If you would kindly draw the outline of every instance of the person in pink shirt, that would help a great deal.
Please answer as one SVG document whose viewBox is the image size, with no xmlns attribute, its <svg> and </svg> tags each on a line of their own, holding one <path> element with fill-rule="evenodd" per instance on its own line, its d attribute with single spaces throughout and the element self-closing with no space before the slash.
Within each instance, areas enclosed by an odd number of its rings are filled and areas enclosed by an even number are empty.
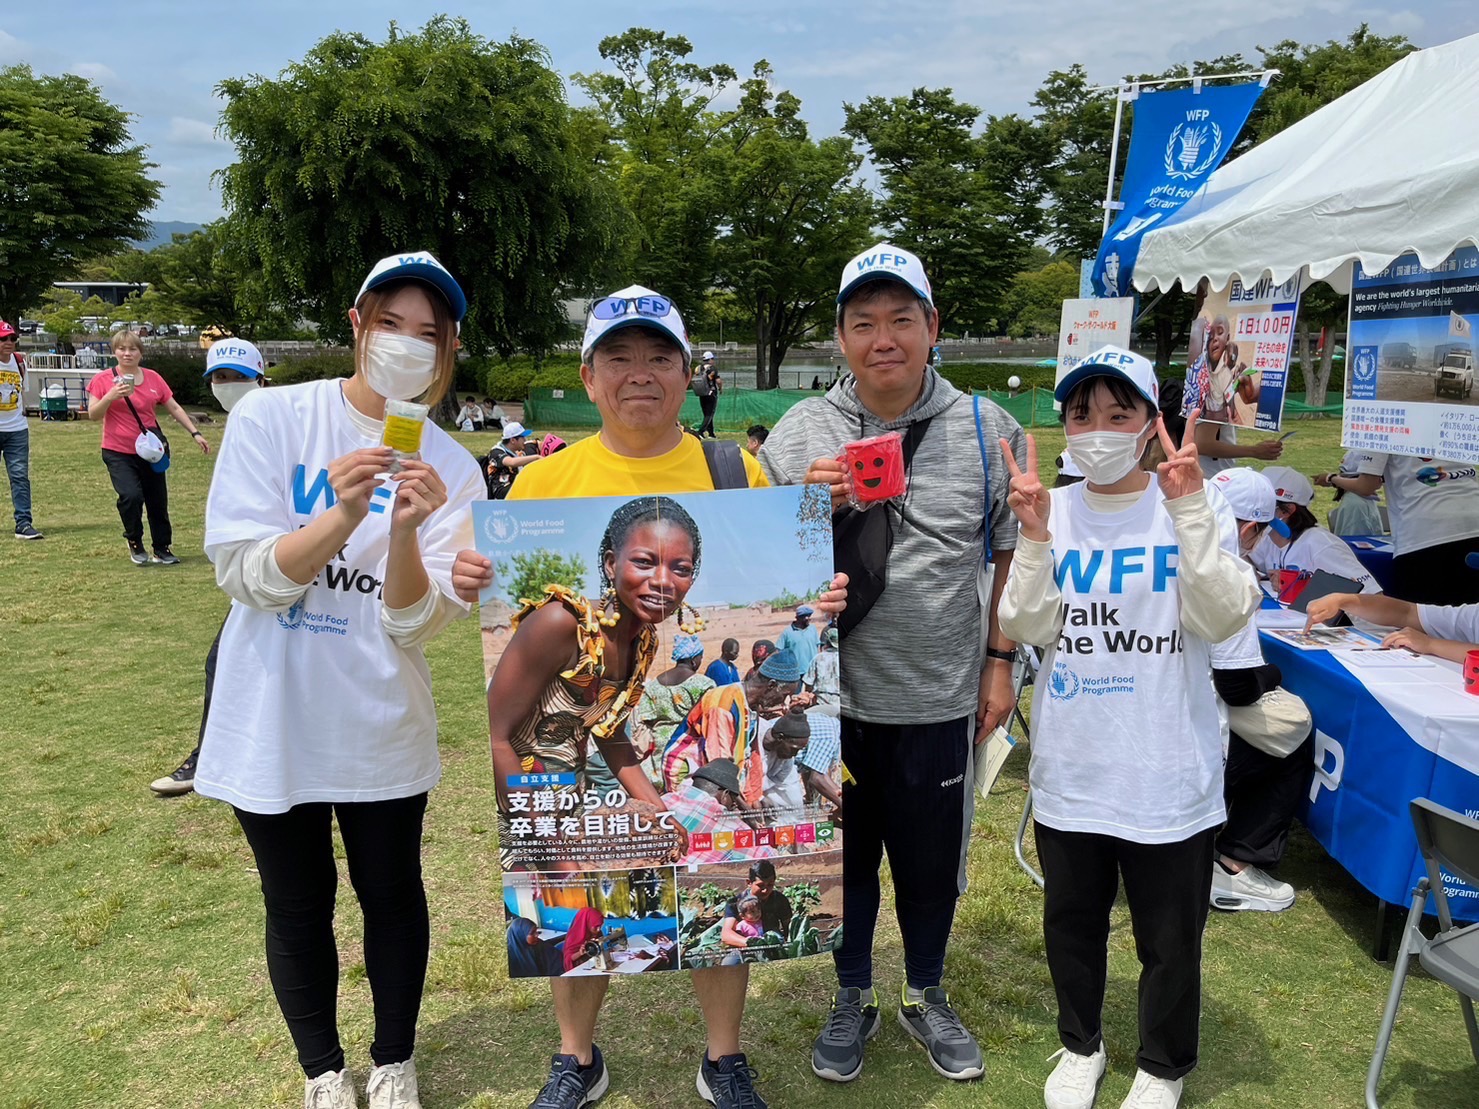
<svg viewBox="0 0 1479 1109">
<path fill-rule="evenodd" d="M 149 431 L 168 449 L 155 410 L 161 405 L 197 443 L 204 454 L 209 454 L 210 445 L 175 399 L 169 386 L 156 371 L 142 367 L 142 348 L 138 335 L 123 329 L 112 336 L 111 346 L 118 365 L 94 376 L 88 386 L 90 419 L 103 422 L 102 457 L 117 495 L 117 504 L 132 563 L 174 565 L 181 561 L 171 552 L 172 528 L 168 513 L 167 487 L 164 469 L 168 467 L 168 454 L 157 461 L 140 456 L 138 440 Z M 146 553 L 143 543 L 143 516 L 147 514 L 153 555 Z"/>
</svg>

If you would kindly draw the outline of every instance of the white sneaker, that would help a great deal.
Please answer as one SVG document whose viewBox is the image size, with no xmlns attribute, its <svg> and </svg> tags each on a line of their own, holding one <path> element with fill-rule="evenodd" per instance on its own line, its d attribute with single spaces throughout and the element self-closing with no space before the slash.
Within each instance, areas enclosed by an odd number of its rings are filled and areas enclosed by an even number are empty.
<svg viewBox="0 0 1479 1109">
<path fill-rule="evenodd" d="M 1183 1086 L 1183 1079 L 1169 1080 L 1156 1077 L 1142 1070 L 1137 1070 L 1136 1077 L 1130 1093 L 1121 1104 L 1121 1109 L 1176 1109 L 1179 1103 Z"/>
<path fill-rule="evenodd" d="M 1047 1109 L 1092 1109 L 1107 1065 L 1107 1054 L 1102 1043 L 1093 1055 L 1082 1055 L 1063 1048 L 1049 1058 L 1058 1057 L 1059 1061 L 1044 1086 L 1044 1098 Z"/>
<path fill-rule="evenodd" d="M 347 1067 L 337 1072 L 331 1071 L 305 1082 L 304 1109 L 358 1109 L 358 1104 L 350 1071 Z"/>
<path fill-rule="evenodd" d="M 1212 908 L 1227 911 L 1258 911 L 1277 912 L 1289 908 L 1295 902 L 1295 891 L 1290 884 L 1278 881 L 1259 868 L 1249 865 L 1237 873 L 1230 873 L 1218 862 L 1214 862 L 1210 900 Z"/>
<path fill-rule="evenodd" d="M 414 1060 L 407 1060 L 401 1063 L 373 1067 L 366 1090 L 369 1109 L 421 1109 Z"/>
</svg>

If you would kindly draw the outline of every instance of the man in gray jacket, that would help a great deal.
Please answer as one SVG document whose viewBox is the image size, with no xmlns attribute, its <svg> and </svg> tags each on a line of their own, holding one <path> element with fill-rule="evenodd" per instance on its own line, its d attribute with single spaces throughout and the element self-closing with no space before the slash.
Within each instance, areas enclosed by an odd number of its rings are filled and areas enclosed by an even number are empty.
<svg viewBox="0 0 1479 1109">
<path fill-rule="evenodd" d="M 864 1047 L 882 1023 L 872 978 L 873 932 L 880 901 L 879 866 L 887 849 L 905 951 L 906 981 L 897 1019 L 928 1051 L 933 1068 L 950 1079 L 979 1078 L 985 1071 L 981 1051 L 950 1005 L 941 984 L 944 956 L 957 900 L 965 887 L 965 859 L 972 816 L 972 740 L 983 739 L 1012 708 L 1011 663 L 1014 647 L 996 628 L 996 607 L 1016 540 L 1016 524 L 1006 505 L 1009 478 L 998 439 L 1026 448 L 1022 430 L 992 402 L 964 395 L 927 364 L 939 327 L 929 283 L 917 256 L 882 243 L 848 263 L 838 295 L 837 334 L 850 371 L 822 397 L 802 400 L 778 422 L 758 456 L 772 484 L 821 483 L 831 486 L 839 563 L 865 549 L 886 566 L 886 583 L 860 622 L 852 622 L 868 600 L 857 576 L 852 583 L 841 655 L 844 838 L 844 943 L 834 955 L 840 986 L 813 1053 L 813 1071 L 823 1078 L 846 1083 L 861 1073 Z M 851 517 L 847 469 L 836 459 L 844 444 L 888 431 L 902 433 L 909 485 L 904 496 Z M 978 577 L 988 559 L 996 571 L 985 613 Z M 978 654 L 983 615 L 989 620 L 987 657 Z M 873 529 L 868 543 L 857 543 L 858 529 Z"/>
</svg>

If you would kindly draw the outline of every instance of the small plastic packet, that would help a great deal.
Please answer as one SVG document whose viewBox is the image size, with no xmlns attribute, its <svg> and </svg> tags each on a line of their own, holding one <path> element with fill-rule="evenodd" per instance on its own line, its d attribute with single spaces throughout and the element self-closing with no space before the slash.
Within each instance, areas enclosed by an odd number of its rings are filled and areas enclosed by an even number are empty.
<svg viewBox="0 0 1479 1109">
<path fill-rule="evenodd" d="M 856 508 L 866 508 L 880 502 L 903 496 L 906 490 L 906 478 L 901 435 L 897 432 L 888 432 L 881 435 L 844 444 L 839 459 L 847 469 L 850 479 L 849 502 Z"/>
<path fill-rule="evenodd" d="M 391 399 L 386 401 L 381 444 L 392 449 L 393 457 L 387 473 L 394 474 L 400 472 L 402 460 L 420 459 L 420 449 L 429 407 L 418 403 Z"/>
</svg>

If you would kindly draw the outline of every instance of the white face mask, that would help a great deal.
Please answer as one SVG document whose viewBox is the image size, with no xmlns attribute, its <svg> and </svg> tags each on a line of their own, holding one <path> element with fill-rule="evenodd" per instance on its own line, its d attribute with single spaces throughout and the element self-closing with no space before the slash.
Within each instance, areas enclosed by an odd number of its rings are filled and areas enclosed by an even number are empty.
<svg viewBox="0 0 1479 1109">
<path fill-rule="evenodd" d="M 1136 466 L 1144 448 L 1141 437 L 1149 423 L 1136 432 L 1094 431 L 1067 435 L 1067 448 L 1069 455 L 1090 483 L 1100 486 L 1113 485 L 1130 473 Z"/>
<path fill-rule="evenodd" d="M 412 400 L 425 394 L 432 384 L 436 373 L 437 346 L 426 340 L 391 332 L 375 331 L 368 338 L 364 369 L 367 384 L 381 397 L 394 400 Z"/>
<path fill-rule="evenodd" d="M 211 390 L 215 398 L 228 414 L 244 396 L 254 391 L 259 387 L 257 378 L 253 380 L 212 383 Z"/>
</svg>

